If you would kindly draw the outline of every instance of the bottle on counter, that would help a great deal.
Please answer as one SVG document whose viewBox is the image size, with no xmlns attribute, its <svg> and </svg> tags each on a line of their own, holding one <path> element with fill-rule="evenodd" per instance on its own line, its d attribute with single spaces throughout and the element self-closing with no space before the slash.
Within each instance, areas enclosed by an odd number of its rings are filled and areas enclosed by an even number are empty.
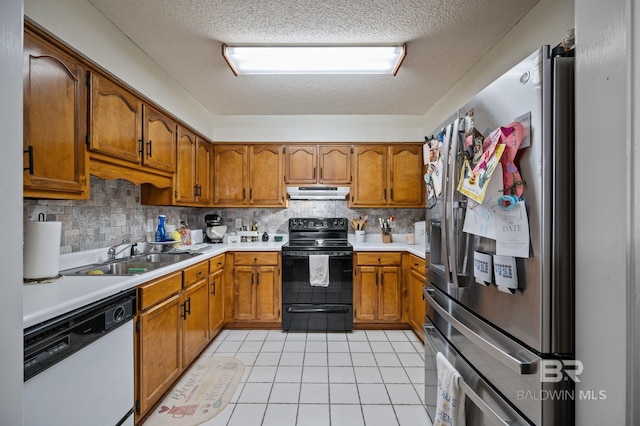
<svg viewBox="0 0 640 426">
<path fill-rule="evenodd" d="M 158 225 L 155 234 L 155 241 L 158 242 L 162 242 L 166 240 L 165 221 L 166 216 L 164 215 L 159 215 L 158 218 Z"/>
</svg>

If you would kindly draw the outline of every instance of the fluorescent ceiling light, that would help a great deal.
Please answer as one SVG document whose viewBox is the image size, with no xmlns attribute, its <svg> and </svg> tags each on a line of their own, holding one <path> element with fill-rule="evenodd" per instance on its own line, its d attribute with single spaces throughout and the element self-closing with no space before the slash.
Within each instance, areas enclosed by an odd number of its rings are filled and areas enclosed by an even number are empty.
<svg viewBox="0 0 640 426">
<path fill-rule="evenodd" d="M 223 44 L 222 49 L 223 56 L 236 76 L 242 74 L 390 74 L 395 76 L 406 54 L 406 44 L 401 46 L 253 46 L 231 47 Z"/>
</svg>

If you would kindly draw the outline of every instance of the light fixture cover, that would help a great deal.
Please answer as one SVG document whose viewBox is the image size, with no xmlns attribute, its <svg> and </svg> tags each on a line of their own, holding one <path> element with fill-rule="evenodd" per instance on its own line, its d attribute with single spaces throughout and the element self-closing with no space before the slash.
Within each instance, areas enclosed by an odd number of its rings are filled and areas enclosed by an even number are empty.
<svg viewBox="0 0 640 426">
<path fill-rule="evenodd" d="M 246 74 L 396 74 L 406 54 L 406 44 L 399 46 L 239 46 L 233 47 L 222 44 L 222 54 L 235 75 Z"/>
</svg>

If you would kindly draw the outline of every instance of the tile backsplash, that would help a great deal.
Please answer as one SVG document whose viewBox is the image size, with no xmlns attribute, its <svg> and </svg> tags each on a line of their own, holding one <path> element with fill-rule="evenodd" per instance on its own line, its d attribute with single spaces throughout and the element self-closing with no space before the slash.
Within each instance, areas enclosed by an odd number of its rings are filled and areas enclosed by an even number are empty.
<svg viewBox="0 0 640 426">
<path fill-rule="evenodd" d="M 409 232 L 415 222 L 425 220 L 425 209 L 348 209 L 346 201 L 310 201 L 290 200 L 288 208 L 202 208 L 145 206 L 140 204 L 140 187 L 124 180 L 103 180 L 92 176 L 90 183 L 91 196 L 89 200 L 64 200 L 24 199 L 24 222 L 37 220 L 40 213 L 44 214 L 47 220 L 62 222 L 61 253 L 65 254 L 110 246 L 124 239 L 139 241 L 153 238 L 158 215 L 163 214 L 167 216 L 166 224 L 178 224 L 180 220 L 184 220 L 194 229 L 205 227 L 204 216 L 211 213 L 217 213 L 222 217 L 230 232 L 235 230 L 235 219 L 241 219 L 246 226 L 256 220 L 260 232 L 287 234 L 288 219 L 294 217 L 345 217 L 350 218 L 368 215 L 370 225 L 366 233 L 377 233 L 378 229 L 374 225 L 378 218 L 395 215 L 397 226 L 395 232 L 400 234 Z"/>
</svg>

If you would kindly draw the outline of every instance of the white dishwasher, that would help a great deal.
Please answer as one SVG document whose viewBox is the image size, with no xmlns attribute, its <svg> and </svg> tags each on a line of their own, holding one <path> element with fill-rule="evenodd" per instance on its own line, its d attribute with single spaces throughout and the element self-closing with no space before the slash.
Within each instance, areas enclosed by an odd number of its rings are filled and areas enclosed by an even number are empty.
<svg viewBox="0 0 640 426">
<path fill-rule="evenodd" d="M 59 425 L 110 425 L 134 425 L 133 407 L 134 403 L 134 333 L 133 318 L 135 314 L 135 290 L 128 290 L 26 329 L 24 335 L 24 426 Z"/>
</svg>

